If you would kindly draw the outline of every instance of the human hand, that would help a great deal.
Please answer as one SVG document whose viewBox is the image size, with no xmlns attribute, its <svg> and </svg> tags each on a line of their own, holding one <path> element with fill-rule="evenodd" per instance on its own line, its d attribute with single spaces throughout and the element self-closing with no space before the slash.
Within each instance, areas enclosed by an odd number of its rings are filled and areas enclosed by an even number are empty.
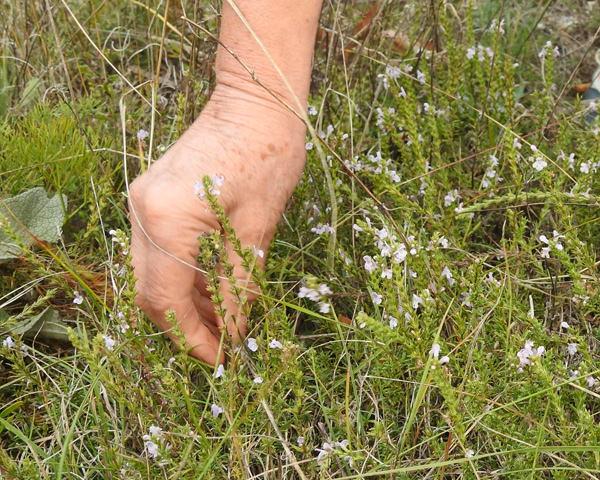
<svg viewBox="0 0 600 480">
<path fill-rule="evenodd" d="M 304 137 L 305 128 L 302 122 L 265 97 L 257 98 L 245 92 L 225 87 L 217 87 L 208 104 L 194 124 L 170 149 L 130 186 L 129 204 L 132 227 L 131 251 L 137 290 L 137 303 L 158 327 L 175 339 L 165 315 L 169 310 L 173 310 L 191 355 L 211 364 L 223 361 L 223 354 L 218 351 L 223 327 L 236 342 L 247 334 L 246 322 L 228 280 L 220 275 L 220 289 L 227 318 L 222 318 L 215 312 L 204 276 L 197 268 L 198 237 L 206 232 L 221 231 L 219 223 L 207 203 L 195 194 L 195 183 L 207 176 L 221 175 L 224 179 L 218 198 L 243 246 L 266 252 L 287 202 L 300 177 L 305 161 Z M 246 291 L 249 302 L 256 299 L 257 291 L 230 242 L 224 238 L 226 254 L 233 267 L 237 285 Z M 257 256 L 257 266 L 264 267 L 264 256 Z"/>
</svg>

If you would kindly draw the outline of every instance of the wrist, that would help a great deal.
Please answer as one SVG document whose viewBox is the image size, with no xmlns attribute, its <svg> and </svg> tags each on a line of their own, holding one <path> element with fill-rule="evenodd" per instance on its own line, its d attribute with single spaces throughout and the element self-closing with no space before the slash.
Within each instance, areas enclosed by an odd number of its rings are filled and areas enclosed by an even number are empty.
<svg viewBox="0 0 600 480">
<path fill-rule="evenodd" d="M 218 130 L 234 128 L 243 136 L 243 132 L 251 132 L 257 141 L 266 140 L 271 143 L 281 140 L 289 144 L 294 150 L 299 146 L 303 152 L 306 132 L 306 126 L 301 119 L 278 101 L 263 90 L 262 92 L 248 82 L 241 80 L 217 84 L 207 104 L 195 123 L 204 126 L 211 126 Z"/>
</svg>

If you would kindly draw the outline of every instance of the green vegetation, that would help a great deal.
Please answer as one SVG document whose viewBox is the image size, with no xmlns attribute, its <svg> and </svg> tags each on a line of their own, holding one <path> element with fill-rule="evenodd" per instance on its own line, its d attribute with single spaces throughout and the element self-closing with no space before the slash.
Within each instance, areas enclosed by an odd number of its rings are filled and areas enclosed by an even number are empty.
<svg viewBox="0 0 600 480">
<path fill-rule="evenodd" d="M 258 348 L 236 351 L 222 372 L 207 367 L 175 348 L 134 306 L 127 233 L 126 184 L 164 151 L 197 115 L 211 90 L 214 41 L 184 17 L 216 33 L 218 5 L 208 1 L 167 2 L 169 23 L 164 25 L 165 1 L 21 2 L 10 0 L 0 7 L 5 24 L 0 52 L 0 242 L 12 242 L 18 253 L 0 264 L 0 479 L 432 478 L 591 479 L 600 477 L 600 294 L 598 253 L 600 246 L 600 124 L 586 124 L 584 106 L 572 91 L 573 84 L 590 81 L 600 10 L 594 2 L 485 1 L 380 2 L 379 9 L 360 1 L 325 2 L 317 46 L 309 117 L 321 138 L 309 138 L 307 169 L 281 224 L 263 275 L 256 273 L 264 292 L 250 312 L 250 333 Z M 6 200 L 37 186 L 65 197 L 63 233 L 57 242 L 30 241 L 4 207 Z M 199 260 L 212 279 L 220 242 L 206 236 L 199 246 Z M 152 132 L 149 138 L 137 139 L 141 128 Z"/>
</svg>

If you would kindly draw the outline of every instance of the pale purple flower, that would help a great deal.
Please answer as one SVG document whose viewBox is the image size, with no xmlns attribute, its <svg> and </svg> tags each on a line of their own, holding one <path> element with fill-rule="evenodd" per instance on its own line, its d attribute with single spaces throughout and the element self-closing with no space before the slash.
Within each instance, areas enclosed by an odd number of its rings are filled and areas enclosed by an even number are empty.
<svg viewBox="0 0 600 480">
<path fill-rule="evenodd" d="M 258 350 L 258 345 L 256 339 L 252 337 L 248 337 L 246 341 L 247 346 L 250 351 L 255 352 Z"/>
<path fill-rule="evenodd" d="M 376 261 L 370 256 L 366 254 L 363 258 L 364 263 L 364 267 L 367 272 L 371 273 L 377 269 L 378 265 Z"/>
<path fill-rule="evenodd" d="M 225 373 L 225 369 L 223 364 L 219 364 L 216 370 L 213 375 L 214 378 L 217 379 L 223 377 L 224 373 Z"/>
<path fill-rule="evenodd" d="M 279 341 L 275 339 L 272 339 L 269 344 L 269 348 L 274 349 L 282 349 L 283 347 L 282 343 Z"/>
<path fill-rule="evenodd" d="M 11 349 L 15 347 L 15 342 L 11 336 L 7 336 L 7 337 L 3 339 L 2 344 L 3 347 L 6 348 Z"/>
<path fill-rule="evenodd" d="M 149 136 L 149 132 L 144 129 L 139 129 L 136 135 L 138 140 L 142 141 L 148 137 Z"/>
<path fill-rule="evenodd" d="M 81 305 L 83 303 L 84 299 L 82 295 L 77 291 L 74 291 L 74 294 L 73 303 L 77 305 Z"/>
<path fill-rule="evenodd" d="M 381 304 L 383 300 L 383 296 L 375 292 L 371 292 L 371 298 L 373 302 L 375 305 L 379 305 Z"/>
<path fill-rule="evenodd" d="M 220 406 L 216 404 L 213 403 L 211 406 L 211 412 L 212 416 L 216 418 L 224 412 L 224 409 Z"/>
<path fill-rule="evenodd" d="M 116 342 L 113 338 L 108 335 L 103 335 L 103 339 L 105 347 L 107 350 L 112 351 L 114 348 L 116 344 Z"/>
<path fill-rule="evenodd" d="M 433 358 L 438 359 L 439 355 L 441 351 L 441 346 L 437 343 L 433 343 L 429 353 Z"/>
</svg>

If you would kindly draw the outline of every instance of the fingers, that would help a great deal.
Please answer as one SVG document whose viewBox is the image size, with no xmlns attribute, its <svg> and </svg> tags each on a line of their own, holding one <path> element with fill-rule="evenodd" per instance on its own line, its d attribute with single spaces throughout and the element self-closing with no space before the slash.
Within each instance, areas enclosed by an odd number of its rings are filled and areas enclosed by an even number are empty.
<svg viewBox="0 0 600 480">
<path fill-rule="evenodd" d="M 210 364 L 223 360 L 219 347 L 220 336 L 216 330 L 209 327 L 201 315 L 209 310 L 203 302 L 198 303 L 198 292 L 195 287 L 196 270 L 197 238 L 202 231 L 210 231 L 215 229 L 215 224 L 208 221 L 180 217 L 175 211 L 163 212 L 160 206 L 150 206 L 137 196 L 132 195 L 130 203 L 132 207 L 132 240 L 131 244 L 132 262 L 136 279 L 136 302 L 148 315 L 152 321 L 175 341 L 178 341 L 172 330 L 172 326 L 166 318 L 166 313 L 172 309 L 186 342 L 186 347 L 190 349 L 190 354 Z"/>
<path fill-rule="evenodd" d="M 227 261 L 233 266 L 233 278 L 235 285 L 225 276 L 222 265 L 219 270 L 220 292 L 223 299 L 223 307 L 225 311 L 224 319 L 217 315 L 218 326 L 225 326 L 234 343 L 240 342 L 247 334 L 248 328 L 245 307 L 253 302 L 260 293 L 257 285 L 252 279 L 252 272 L 256 269 L 264 267 L 266 249 L 272 237 L 273 228 L 266 228 L 269 224 L 264 221 L 264 216 L 254 214 L 247 208 L 231 215 L 231 223 L 243 246 L 252 249 L 255 254 L 255 260 L 250 266 L 251 272 L 246 269 L 241 258 L 235 250 L 231 242 L 227 240 L 225 244 L 225 252 Z"/>
</svg>

